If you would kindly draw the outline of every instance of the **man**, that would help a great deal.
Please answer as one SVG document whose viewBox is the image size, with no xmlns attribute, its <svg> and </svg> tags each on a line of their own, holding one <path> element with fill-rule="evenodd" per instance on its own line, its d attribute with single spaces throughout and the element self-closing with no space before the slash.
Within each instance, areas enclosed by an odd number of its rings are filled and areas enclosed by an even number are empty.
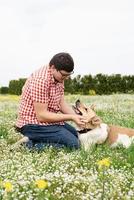
<svg viewBox="0 0 134 200">
<path fill-rule="evenodd" d="M 65 147 L 74 148 L 76 149 L 80 147 L 79 142 L 76 129 L 75 128 L 63 121 L 72 121 L 76 123 L 76 125 L 81 126 L 86 122 L 85 118 L 76 114 L 75 113 L 72 108 L 68 106 L 64 99 L 64 80 L 68 78 L 73 72 L 74 66 L 74 62 L 72 57 L 67 53 L 62 52 L 55 55 L 53 57 L 50 61 L 49 65 L 41 68 L 32 74 L 27 80 L 22 90 L 21 100 L 19 109 L 17 122 L 16 125 L 18 130 L 25 136 L 29 138 L 29 142 L 26 144 L 30 147 L 33 146 L 39 149 L 47 145 L 51 145 L 57 147 Z"/>
</svg>

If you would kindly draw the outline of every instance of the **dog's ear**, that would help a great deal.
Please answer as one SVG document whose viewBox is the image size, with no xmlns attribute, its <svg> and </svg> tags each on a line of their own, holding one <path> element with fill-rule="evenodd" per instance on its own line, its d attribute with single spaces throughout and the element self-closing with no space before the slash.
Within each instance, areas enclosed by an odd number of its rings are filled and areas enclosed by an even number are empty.
<svg viewBox="0 0 134 200">
<path fill-rule="evenodd" d="M 96 106 L 97 105 L 93 104 L 89 107 L 94 111 L 95 111 Z"/>
<path fill-rule="evenodd" d="M 91 123 L 93 126 L 97 126 L 101 124 L 102 122 L 101 118 L 97 116 L 94 116 L 91 121 Z"/>
</svg>

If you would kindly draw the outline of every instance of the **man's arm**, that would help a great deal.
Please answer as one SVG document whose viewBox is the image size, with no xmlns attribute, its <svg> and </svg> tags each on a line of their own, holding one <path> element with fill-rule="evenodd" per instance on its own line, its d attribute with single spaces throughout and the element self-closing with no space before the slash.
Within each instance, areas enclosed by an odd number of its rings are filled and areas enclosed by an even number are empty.
<svg viewBox="0 0 134 200">
<path fill-rule="evenodd" d="M 76 114 L 74 110 L 73 111 L 72 107 L 67 104 L 64 98 L 64 96 L 62 96 L 61 101 L 61 112 L 65 114 Z"/>
<path fill-rule="evenodd" d="M 37 119 L 39 120 L 37 121 L 44 122 L 49 122 L 47 123 L 55 122 L 66 121 L 70 121 L 70 120 L 75 122 L 76 124 L 80 126 L 80 125 L 84 125 L 85 123 L 86 122 L 84 117 L 82 116 L 77 115 L 72 113 L 68 114 L 57 113 L 49 112 L 47 109 L 47 104 L 34 102 L 34 107 Z"/>
</svg>

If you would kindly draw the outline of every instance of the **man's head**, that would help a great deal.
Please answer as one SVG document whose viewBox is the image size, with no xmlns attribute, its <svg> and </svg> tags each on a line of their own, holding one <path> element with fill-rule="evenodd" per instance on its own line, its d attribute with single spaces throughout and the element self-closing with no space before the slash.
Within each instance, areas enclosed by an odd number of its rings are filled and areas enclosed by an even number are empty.
<svg viewBox="0 0 134 200">
<path fill-rule="evenodd" d="M 53 56 L 54 57 L 50 60 L 49 65 L 52 69 L 53 70 L 52 72 L 54 77 L 57 81 L 61 82 L 68 78 L 73 72 L 74 67 L 74 63 L 73 59 L 70 54 L 63 52 L 61 53 L 59 53 Z"/>
<path fill-rule="evenodd" d="M 53 56 L 54 57 L 50 60 L 49 65 L 52 66 L 53 64 L 58 71 L 62 70 L 70 73 L 71 72 L 73 71 L 74 67 L 74 63 L 73 59 L 70 54 L 63 52 L 61 53 L 59 53 Z"/>
</svg>

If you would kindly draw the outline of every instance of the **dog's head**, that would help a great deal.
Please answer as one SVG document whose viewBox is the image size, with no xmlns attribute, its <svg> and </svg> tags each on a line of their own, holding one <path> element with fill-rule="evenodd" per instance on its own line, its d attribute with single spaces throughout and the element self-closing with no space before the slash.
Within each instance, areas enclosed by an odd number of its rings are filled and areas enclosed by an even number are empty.
<svg viewBox="0 0 134 200">
<path fill-rule="evenodd" d="M 93 129 L 99 126 L 101 122 L 101 119 L 98 117 L 97 116 L 94 110 L 94 106 L 88 107 L 87 107 L 83 104 L 82 104 L 80 100 L 78 100 L 75 102 L 75 106 L 73 106 L 73 108 L 76 114 L 83 115 L 86 119 L 88 121 L 85 125 L 85 129 Z"/>
</svg>

